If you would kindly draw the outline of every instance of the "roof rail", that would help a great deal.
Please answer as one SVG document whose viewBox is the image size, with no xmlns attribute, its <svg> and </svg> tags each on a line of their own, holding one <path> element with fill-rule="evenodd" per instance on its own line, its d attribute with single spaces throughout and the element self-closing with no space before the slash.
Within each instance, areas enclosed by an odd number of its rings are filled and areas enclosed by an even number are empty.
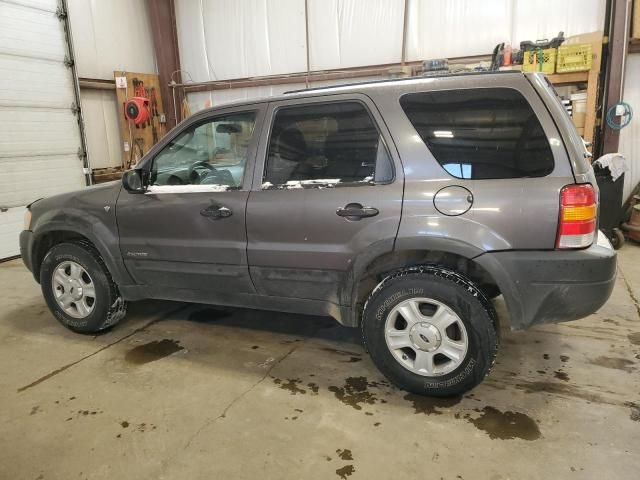
<svg viewBox="0 0 640 480">
<path fill-rule="evenodd" d="M 433 72 L 433 74 L 389 79 L 371 80 L 360 82 L 342 83 L 319 87 L 315 87 L 285 91 L 284 95 L 307 92 L 314 91 L 320 91 L 339 87 L 343 87 L 367 85 L 390 83 L 408 80 L 435 78 L 477 75 L 498 74 L 522 74 L 523 72 L 516 70 L 504 70 L 502 71 L 483 71 L 455 72 L 453 73 L 449 72 L 443 73 Z"/>
</svg>

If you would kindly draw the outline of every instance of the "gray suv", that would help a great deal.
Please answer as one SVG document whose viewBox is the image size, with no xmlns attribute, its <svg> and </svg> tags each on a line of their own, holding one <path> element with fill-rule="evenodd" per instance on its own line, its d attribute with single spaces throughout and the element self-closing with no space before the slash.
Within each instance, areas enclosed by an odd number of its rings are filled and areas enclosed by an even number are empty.
<svg viewBox="0 0 640 480">
<path fill-rule="evenodd" d="M 121 181 L 33 202 L 28 209 L 20 241 L 23 261 L 33 273 L 53 314 L 67 327 L 78 332 L 96 332 L 113 326 L 125 315 L 126 301 L 153 298 L 331 316 L 343 325 L 361 328 L 364 343 L 377 367 L 397 386 L 416 393 L 439 396 L 459 394 L 480 383 L 494 362 L 499 342 L 498 320 L 491 300 L 501 294 L 508 307 L 512 329 L 525 329 L 537 323 L 574 320 L 593 313 L 609 299 L 616 275 L 616 255 L 597 227 L 598 191 L 586 149 L 547 79 L 542 74 L 492 73 L 395 80 L 292 92 L 270 99 L 244 102 L 198 112 L 171 131 Z"/>
</svg>

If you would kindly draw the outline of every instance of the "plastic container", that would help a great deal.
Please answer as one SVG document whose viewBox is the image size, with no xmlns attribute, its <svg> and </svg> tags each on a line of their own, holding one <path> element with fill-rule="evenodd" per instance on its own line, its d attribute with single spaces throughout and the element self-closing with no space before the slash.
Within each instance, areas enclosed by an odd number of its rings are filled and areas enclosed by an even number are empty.
<svg viewBox="0 0 640 480">
<path fill-rule="evenodd" d="M 547 74 L 551 74 L 555 73 L 557 50 L 556 48 L 550 48 L 546 49 L 537 49 L 524 52 L 523 61 L 523 72 L 542 72 Z"/>
<path fill-rule="evenodd" d="M 512 48 L 510 44 L 506 44 L 504 48 L 503 57 L 503 66 L 507 66 L 511 65 L 512 61 Z"/>
<path fill-rule="evenodd" d="M 570 97 L 572 104 L 572 119 L 574 124 L 577 129 L 584 128 L 585 126 L 586 115 L 587 101 L 587 91 L 580 91 L 571 95 Z"/>
<path fill-rule="evenodd" d="M 611 241 L 615 249 L 619 248 L 621 244 L 619 227 L 622 220 L 622 204 L 624 180 L 624 174 L 617 178 L 615 182 L 611 179 L 611 175 L 608 167 L 604 168 L 594 165 L 594 171 L 599 190 L 599 198 L 600 202 L 599 213 L 599 223 L 598 228 L 603 231 Z"/>
<path fill-rule="evenodd" d="M 556 72 L 561 73 L 584 71 L 590 70 L 592 65 L 592 44 L 576 44 L 574 45 L 563 45 L 558 47 L 556 67 Z"/>
</svg>

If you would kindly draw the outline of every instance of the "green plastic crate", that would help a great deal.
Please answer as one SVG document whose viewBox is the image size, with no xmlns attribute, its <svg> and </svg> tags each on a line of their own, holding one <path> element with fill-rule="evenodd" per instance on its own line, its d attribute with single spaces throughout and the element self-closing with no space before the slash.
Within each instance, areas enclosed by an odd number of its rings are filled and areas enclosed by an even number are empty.
<svg viewBox="0 0 640 480">
<path fill-rule="evenodd" d="M 524 52 L 523 61 L 523 72 L 542 72 L 547 74 L 551 74 L 555 73 L 557 49 L 553 48 L 547 49 L 537 49 Z"/>
</svg>

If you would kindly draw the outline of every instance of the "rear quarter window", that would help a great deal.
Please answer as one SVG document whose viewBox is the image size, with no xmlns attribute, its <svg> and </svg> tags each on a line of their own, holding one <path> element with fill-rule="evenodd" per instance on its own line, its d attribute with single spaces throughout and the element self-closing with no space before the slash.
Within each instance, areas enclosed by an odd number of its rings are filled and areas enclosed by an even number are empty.
<svg viewBox="0 0 640 480">
<path fill-rule="evenodd" d="M 441 166 L 452 176 L 464 179 L 493 179 L 541 177 L 553 172 L 554 161 L 549 142 L 534 111 L 520 92 L 509 88 L 478 88 L 443 91 L 435 91 L 407 94 L 401 97 L 400 102 L 402 108 L 419 135 Z"/>
</svg>

